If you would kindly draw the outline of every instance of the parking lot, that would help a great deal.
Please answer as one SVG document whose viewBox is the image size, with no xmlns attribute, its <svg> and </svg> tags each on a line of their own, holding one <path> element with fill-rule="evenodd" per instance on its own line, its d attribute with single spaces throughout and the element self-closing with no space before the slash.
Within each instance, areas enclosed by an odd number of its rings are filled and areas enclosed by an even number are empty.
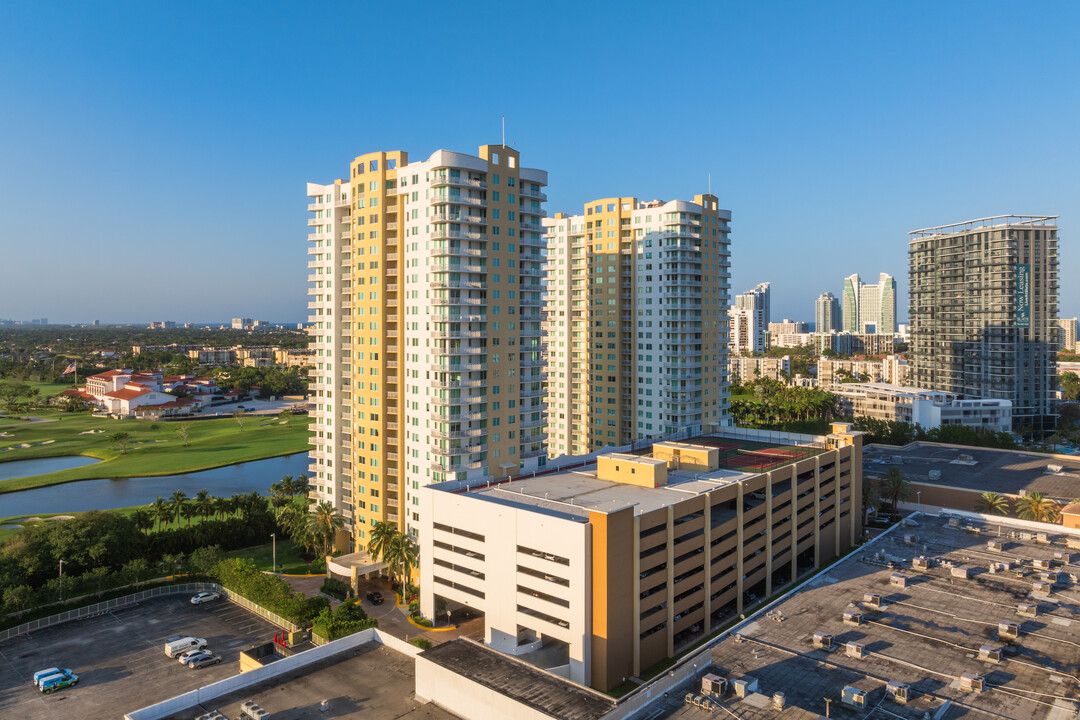
<svg viewBox="0 0 1080 720">
<path fill-rule="evenodd" d="M 239 673 L 238 654 L 255 643 L 271 639 L 278 628 L 234 604 L 220 600 L 196 606 L 190 605 L 188 594 L 150 600 L 135 607 L 91 619 L 63 624 L 0 643 L 0 717 L 32 720 L 97 719 L 115 720 L 125 713 Z M 194 671 L 165 656 L 164 643 L 169 636 L 188 634 L 207 639 L 209 648 L 223 657 L 222 663 Z M 79 685 L 43 696 L 32 684 L 33 672 L 53 666 L 73 669 L 79 676 Z"/>
</svg>

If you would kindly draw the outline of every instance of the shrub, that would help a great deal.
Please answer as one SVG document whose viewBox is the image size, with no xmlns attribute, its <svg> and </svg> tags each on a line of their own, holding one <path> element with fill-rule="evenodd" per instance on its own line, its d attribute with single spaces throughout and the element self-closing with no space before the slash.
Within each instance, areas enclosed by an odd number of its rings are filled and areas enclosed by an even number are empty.
<svg viewBox="0 0 1080 720">
<path fill-rule="evenodd" d="M 358 603 L 344 602 L 332 612 L 328 607 L 324 608 L 314 620 L 312 627 L 312 632 L 330 641 L 370 628 L 378 627 L 378 620 L 369 617 Z"/>
<path fill-rule="evenodd" d="M 432 642 L 429 639 L 420 637 L 416 637 L 408 641 L 412 644 L 423 650 L 430 650 L 433 646 Z"/>
<path fill-rule="evenodd" d="M 352 589 L 350 585 L 334 578 L 327 578 L 320 588 L 320 592 L 335 598 L 339 600 L 344 601 L 352 596 Z"/>
<path fill-rule="evenodd" d="M 250 559 L 231 558 L 221 561 L 215 570 L 215 574 L 222 586 L 245 597 L 252 602 L 298 625 L 308 624 L 330 605 L 325 597 L 308 598 L 301 593 L 295 592 L 289 584 L 278 576 L 262 573 Z"/>
</svg>

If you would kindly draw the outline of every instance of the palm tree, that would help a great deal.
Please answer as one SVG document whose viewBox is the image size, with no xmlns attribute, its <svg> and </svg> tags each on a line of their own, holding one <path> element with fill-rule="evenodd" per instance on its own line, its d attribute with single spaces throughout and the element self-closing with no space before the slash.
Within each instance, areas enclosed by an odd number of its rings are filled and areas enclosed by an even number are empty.
<svg viewBox="0 0 1080 720">
<path fill-rule="evenodd" d="M 173 511 L 170 505 L 159 496 L 155 500 L 151 505 L 151 511 L 154 516 L 161 524 L 162 530 L 167 530 L 173 515 Z"/>
<path fill-rule="evenodd" d="M 332 503 L 323 500 L 315 506 L 312 512 L 307 514 L 306 522 L 313 535 L 323 543 L 324 555 L 330 555 L 336 531 L 344 527 L 344 518 L 335 509 Z"/>
<path fill-rule="evenodd" d="M 1051 499 L 1047 498 L 1040 492 L 1029 492 L 1018 500 L 1016 506 L 1018 518 L 1043 522 L 1056 522 L 1060 509 L 1058 503 Z"/>
<path fill-rule="evenodd" d="M 216 508 L 216 504 L 215 500 L 206 489 L 201 489 L 194 498 L 194 504 L 204 523 L 212 513 L 213 514 Z"/>
<path fill-rule="evenodd" d="M 229 499 L 221 497 L 215 497 L 213 500 L 214 515 L 219 515 L 223 519 L 227 516 L 229 507 Z"/>
<path fill-rule="evenodd" d="M 181 518 L 184 506 L 187 500 L 186 494 L 182 490 L 177 490 L 170 496 L 169 501 L 173 510 L 175 520 L 178 526 Z"/>
<path fill-rule="evenodd" d="M 394 568 L 401 567 L 401 573 L 399 577 L 402 583 L 402 595 L 404 600 L 406 593 L 406 588 L 411 578 L 411 569 L 416 566 L 418 558 L 418 548 L 415 542 L 407 534 L 396 532 L 383 555 L 383 561 Z"/>
<path fill-rule="evenodd" d="M 386 521 L 380 521 L 373 526 L 370 532 L 370 537 L 367 548 L 373 559 L 385 561 L 385 553 L 393 539 L 398 533 L 396 525 Z"/>
<path fill-rule="evenodd" d="M 310 487 L 307 474 L 302 473 L 295 479 L 293 487 L 293 494 L 307 496 Z"/>
<path fill-rule="evenodd" d="M 132 519 L 137 529 L 141 531 L 145 534 L 149 534 L 149 531 L 154 527 L 155 517 L 149 509 L 145 508 L 138 508 L 132 515 Z"/>
<path fill-rule="evenodd" d="M 872 512 L 875 516 L 880 508 L 881 504 L 881 498 L 875 485 L 871 482 L 869 478 L 864 476 L 863 481 L 863 513 Z"/>
<path fill-rule="evenodd" d="M 198 508 L 193 504 L 189 502 L 185 502 L 181 508 L 183 517 L 187 520 L 187 527 L 190 528 L 192 519 L 199 514 Z"/>
<path fill-rule="evenodd" d="M 898 502 L 911 499 L 912 492 L 911 487 L 903 472 L 897 466 L 892 466 L 887 471 L 884 477 L 879 482 L 879 491 L 882 497 L 890 501 L 894 517 L 898 516 Z"/>
<path fill-rule="evenodd" d="M 988 491 L 981 494 L 978 499 L 975 505 L 975 511 L 983 514 L 1008 515 L 1011 509 L 1010 503 L 1008 498 L 1000 493 Z"/>
<path fill-rule="evenodd" d="M 229 514 L 238 513 L 242 506 L 242 496 L 239 494 L 233 494 L 229 500 Z"/>
<path fill-rule="evenodd" d="M 280 480 L 280 486 L 282 494 L 290 497 L 295 494 L 295 483 L 292 476 L 287 474 Z M 273 485 L 271 489 L 273 493 Z"/>
</svg>

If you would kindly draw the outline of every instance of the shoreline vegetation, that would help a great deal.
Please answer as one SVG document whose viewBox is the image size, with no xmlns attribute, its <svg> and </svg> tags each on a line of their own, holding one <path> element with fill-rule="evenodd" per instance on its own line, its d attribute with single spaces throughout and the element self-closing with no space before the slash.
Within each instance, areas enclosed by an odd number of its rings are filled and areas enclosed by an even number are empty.
<svg viewBox="0 0 1080 720">
<path fill-rule="evenodd" d="M 309 451 L 309 417 L 300 415 L 283 419 L 277 415 L 248 416 L 243 427 L 231 416 L 189 423 L 96 418 L 87 413 L 67 413 L 51 410 L 35 410 L 30 421 L 12 417 L 0 418 L 0 448 L 11 447 L 16 449 L 0 451 L 0 467 L 6 462 L 66 456 L 92 457 L 102 461 L 80 467 L 0 481 L 0 494 L 84 480 L 179 475 Z M 186 424 L 189 436 L 183 439 L 176 431 Z M 119 434 L 127 435 L 121 447 L 112 439 Z"/>
</svg>

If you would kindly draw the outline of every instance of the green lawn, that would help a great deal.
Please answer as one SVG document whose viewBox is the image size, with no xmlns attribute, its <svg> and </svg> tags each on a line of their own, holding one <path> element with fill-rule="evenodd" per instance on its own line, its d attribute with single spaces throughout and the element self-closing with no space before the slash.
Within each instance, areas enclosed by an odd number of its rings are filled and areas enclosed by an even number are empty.
<svg viewBox="0 0 1080 720">
<path fill-rule="evenodd" d="M 51 422 L 29 423 L 9 418 L 0 420 L 0 431 L 10 433 L 11 437 L 0 438 L 0 448 L 26 443 L 31 446 L 0 453 L 0 462 L 60 456 L 81 455 L 99 458 L 102 462 L 78 468 L 39 475 L 0 481 L 0 493 L 79 480 L 180 474 L 309 450 L 309 417 L 295 415 L 285 426 L 274 416 L 247 416 L 243 431 L 232 417 L 190 422 L 190 446 L 186 447 L 175 432 L 180 423 L 124 419 L 94 418 L 88 413 L 68 414 L 50 410 L 34 411 L 33 415 Z M 116 451 L 108 438 L 120 431 L 130 433 L 131 441 L 126 455 Z M 89 430 L 102 430 L 100 434 L 79 434 Z M 38 444 L 52 439 L 50 444 Z"/>
<path fill-rule="evenodd" d="M 326 573 L 325 560 L 319 557 L 310 567 L 302 558 L 300 548 L 288 539 L 279 539 L 276 546 L 278 572 L 293 575 L 318 574 Z M 273 543 L 266 544 L 227 553 L 227 557 L 245 558 L 254 561 L 260 570 L 271 571 L 273 562 Z"/>
</svg>

